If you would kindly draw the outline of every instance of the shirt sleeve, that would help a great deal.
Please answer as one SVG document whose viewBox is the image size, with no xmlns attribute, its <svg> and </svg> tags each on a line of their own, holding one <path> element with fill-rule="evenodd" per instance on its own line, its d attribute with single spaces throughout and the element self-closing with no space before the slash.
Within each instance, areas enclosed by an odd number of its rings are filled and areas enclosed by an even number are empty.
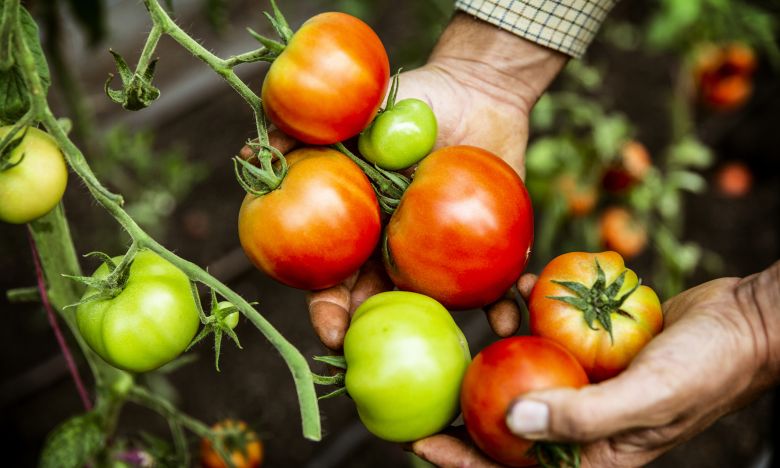
<svg viewBox="0 0 780 468">
<path fill-rule="evenodd" d="M 617 0 L 455 0 L 455 8 L 531 41 L 577 58 L 582 56 L 594 38 L 601 24 Z"/>
</svg>

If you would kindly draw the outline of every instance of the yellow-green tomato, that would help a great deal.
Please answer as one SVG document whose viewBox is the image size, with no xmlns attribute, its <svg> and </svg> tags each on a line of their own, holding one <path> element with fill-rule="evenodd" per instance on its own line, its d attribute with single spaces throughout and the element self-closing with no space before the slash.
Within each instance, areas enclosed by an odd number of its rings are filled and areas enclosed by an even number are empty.
<svg viewBox="0 0 780 468">
<path fill-rule="evenodd" d="M 183 352 L 192 340 L 200 324 L 199 316 L 188 278 L 181 270 L 155 253 L 147 250 L 141 250 L 136 256 L 130 267 L 128 280 L 123 290 L 113 298 L 93 300 L 79 305 L 76 312 L 77 325 L 83 338 L 92 349 L 108 363 L 118 368 L 133 372 L 146 372 L 157 368 L 171 361 Z M 103 278 L 110 273 L 109 267 L 104 263 L 93 273 L 93 278 Z M 84 293 L 84 299 L 99 292 L 91 287 Z M 123 257 L 115 257 L 114 262 L 119 264 Z"/>
<path fill-rule="evenodd" d="M 375 119 L 360 135 L 358 143 L 360 153 L 369 161 L 384 169 L 395 170 L 404 169 L 418 162 L 430 152 L 434 146 L 437 134 L 437 122 L 434 114 L 429 106 L 424 102 L 418 99 L 411 98 L 399 101 L 390 108 L 379 114 Z"/>
<path fill-rule="evenodd" d="M 57 205 L 64 194 L 67 182 L 67 167 L 62 154 L 54 139 L 46 133 L 30 126 L 24 138 L 11 153 L 9 162 L 19 164 L 0 172 L 0 221 L 15 224 L 23 224 L 39 218 L 50 211 Z M 11 131 L 11 126 L 0 127 L 0 141 Z"/>
<path fill-rule="evenodd" d="M 345 380 L 346 390 L 355 403 L 361 420 L 372 433 L 385 440 L 396 442 L 412 441 L 437 433 L 451 423 L 459 412 L 459 398 L 461 382 L 471 359 L 467 341 L 447 310 L 435 300 L 417 293 L 394 291 L 378 294 L 368 299 L 356 310 L 344 341 L 344 355 L 347 365 Z"/>
</svg>

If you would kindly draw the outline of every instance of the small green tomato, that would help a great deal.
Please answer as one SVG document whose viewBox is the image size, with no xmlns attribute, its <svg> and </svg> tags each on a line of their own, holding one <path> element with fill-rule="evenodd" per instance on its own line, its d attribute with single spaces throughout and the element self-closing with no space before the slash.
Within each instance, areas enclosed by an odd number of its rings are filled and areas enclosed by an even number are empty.
<svg viewBox="0 0 780 468">
<path fill-rule="evenodd" d="M 217 310 L 223 310 L 228 308 L 232 308 L 233 312 L 229 313 L 223 318 L 223 322 L 231 329 L 235 329 L 238 324 L 239 318 L 240 313 L 232 303 L 228 301 L 222 301 L 217 304 Z"/>
</svg>

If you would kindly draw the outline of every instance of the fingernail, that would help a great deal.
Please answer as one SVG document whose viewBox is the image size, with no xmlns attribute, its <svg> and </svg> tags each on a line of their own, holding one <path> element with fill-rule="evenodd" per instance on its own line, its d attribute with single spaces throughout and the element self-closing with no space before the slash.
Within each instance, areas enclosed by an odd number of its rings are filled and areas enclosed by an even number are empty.
<svg viewBox="0 0 780 468">
<path fill-rule="evenodd" d="M 535 438 L 543 436 L 548 431 L 549 423 L 549 408 L 545 403 L 529 400 L 520 400 L 511 407 L 506 417 L 506 423 L 511 432 L 524 437 Z"/>
</svg>

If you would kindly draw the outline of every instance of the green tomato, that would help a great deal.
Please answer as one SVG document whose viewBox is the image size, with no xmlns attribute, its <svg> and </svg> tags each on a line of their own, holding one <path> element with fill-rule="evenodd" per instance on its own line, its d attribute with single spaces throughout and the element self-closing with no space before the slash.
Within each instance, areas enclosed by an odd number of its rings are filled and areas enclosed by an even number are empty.
<svg viewBox="0 0 780 468">
<path fill-rule="evenodd" d="M 59 202 L 63 195 L 67 184 L 67 168 L 62 153 L 53 138 L 46 133 L 30 126 L 24 138 L 12 152 L 10 156 L 10 162 L 17 162 L 21 159 L 20 163 L 4 171 L 0 171 L 0 221 L 16 224 L 24 224 L 36 219 L 51 211 Z M 0 141 L 11 131 L 11 126 L 0 127 Z"/>
<path fill-rule="evenodd" d="M 355 312 L 344 340 L 344 355 L 347 365 L 345 380 L 346 390 L 356 404 L 359 416 L 370 432 L 383 439 L 395 442 L 409 442 L 437 433 L 451 422 L 459 412 L 459 396 L 462 379 L 471 359 L 467 341 L 447 310 L 435 300 L 417 293 L 394 291 L 377 294 L 365 301 Z"/>
<path fill-rule="evenodd" d="M 235 329 L 238 324 L 240 314 L 236 308 L 231 302 L 227 301 L 222 301 L 217 304 L 217 310 L 222 310 L 230 308 L 234 308 L 234 312 L 228 313 L 223 319 L 224 323 L 231 329 Z"/>
<path fill-rule="evenodd" d="M 94 300 L 79 305 L 76 312 L 77 325 L 84 340 L 104 360 L 115 367 L 132 372 L 146 372 L 157 368 L 171 361 L 184 351 L 193 338 L 200 324 L 199 315 L 188 277 L 179 269 L 152 251 L 142 250 L 136 256 L 129 269 L 129 277 L 123 290 L 115 298 Z M 109 267 L 104 263 L 93 273 L 93 278 L 103 278 L 110 273 Z M 84 299 L 99 292 L 90 286 L 84 294 Z M 115 257 L 114 262 L 118 264 L 123 257 Z"/>
<path fill-rule="evenodd" d="M 418 162 L 430 152 L 434 146 L 437 134 L 437 122 L 434 114 L 429 106 L 424 102 L 418 99 L 411 98 L 402 100 L 378 115 L 375 119 L 360 135 L 358 143 L 360 153 L 369 161 L 384 169 L 397 170 L 406 168 Z"/>
</svg>

